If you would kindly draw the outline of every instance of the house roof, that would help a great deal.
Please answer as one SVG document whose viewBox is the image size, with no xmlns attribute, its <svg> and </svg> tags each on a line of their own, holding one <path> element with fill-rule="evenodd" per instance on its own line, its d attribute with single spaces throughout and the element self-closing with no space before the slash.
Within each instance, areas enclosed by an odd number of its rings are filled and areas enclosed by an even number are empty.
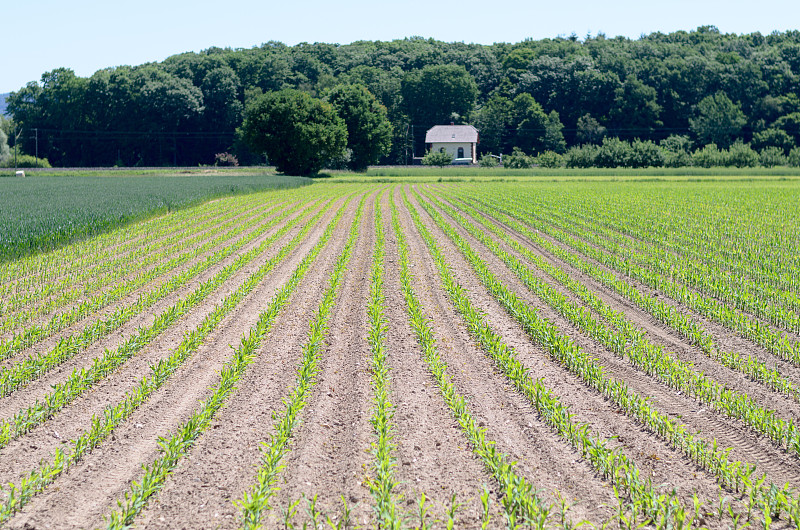
<svg viewBox="0 0 800 530">
<path fill-rule="evenodd" d="M 478 132 L 472 125 L 437 125 L 427 131 L 425 143 L 445 143 L 449 142 L 474 143 L 478 143 Z"/>
</svg>

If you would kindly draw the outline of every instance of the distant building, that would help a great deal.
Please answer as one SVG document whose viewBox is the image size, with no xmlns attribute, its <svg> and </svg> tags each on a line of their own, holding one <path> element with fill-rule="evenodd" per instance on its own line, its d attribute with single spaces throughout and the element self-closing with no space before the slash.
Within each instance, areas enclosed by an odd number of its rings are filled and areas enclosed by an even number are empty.
<svg viewBox="0 0 800 530">
<path fill-rule="evenodd" d="M 433 127 L 427 131 L 425 141 L 427 151 L 444 151 L 451 154 L 454 158 L 454 162 L 477 164 L 477 153 L 478 133 L 477 129 L 470 125 L 438 125 Z"/>
</svg>

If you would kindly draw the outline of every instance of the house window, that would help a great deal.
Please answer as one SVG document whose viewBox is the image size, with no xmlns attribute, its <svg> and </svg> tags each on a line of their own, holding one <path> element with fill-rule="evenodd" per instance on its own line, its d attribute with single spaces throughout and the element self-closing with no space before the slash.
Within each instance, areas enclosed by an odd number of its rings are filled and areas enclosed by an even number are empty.
<svg viewBox="0 0 800 530">
<path fill-rule="evenodd" d="M 440 150 L 438 150 L 442 153 L 446 152 L 445 151 L 445 148 L 444 147 L 440 147 Z"/>
<path fill-rule="evenodd" d="M 464 158 L 464 149 L 463 147 L 459 147 L 457 151 L 457 158 Z"/>
</svg>

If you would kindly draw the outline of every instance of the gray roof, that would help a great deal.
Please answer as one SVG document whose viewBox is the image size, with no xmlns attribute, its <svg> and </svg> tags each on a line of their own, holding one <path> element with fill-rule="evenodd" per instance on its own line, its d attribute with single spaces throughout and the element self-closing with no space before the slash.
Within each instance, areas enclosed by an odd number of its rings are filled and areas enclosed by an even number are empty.
<svg viewBox="0 0 800 530">
<path fill-rule="evenodd" d="M 427 131 L 425 142 L 428 143 L 454 142 L 469 143 L 478 143 L 478 132 L 472 125 L 437 125 Z"/>
</svg>

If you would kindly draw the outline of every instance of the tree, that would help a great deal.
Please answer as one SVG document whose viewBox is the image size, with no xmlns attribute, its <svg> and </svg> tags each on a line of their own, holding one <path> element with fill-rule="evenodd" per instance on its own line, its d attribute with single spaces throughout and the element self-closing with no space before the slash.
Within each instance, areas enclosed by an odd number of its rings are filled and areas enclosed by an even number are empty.
<svg viewBox="0 0 800 530">
<path fill-rule="evenodd" d="M 714 143 L 723 148 L 730 146 L 746 123 L 746 118 L 739 105 L 730 100 L 723 92 L 717 92 L 716 94 L 704 97 L 697 105 L 695 118 L 690 119 L 690 128 L 701 144 Z"/>
<path fill-rule="evenodd" d="M 387 109 L 377 101 L 367 88 L 361 85 L 338 85 L 331 90 L 327 97 L 328 100 L 346 124 L 348 136 L 347 148 L 351 151 L 350 156 L 349 167 L 356 171 L 363 171 L 367 169 L 368 165 L 377 163 L 380 157 L 388 153 L 391 146 L 393 128 L 387 118 Z"/>
<path fill-rule="evenodd" d="M 0 164 L 6 160 L 10 157 L 10 150 L 7 141 L 7 136 L 4 130 L 0 129 Z"/>
<path fill-rule="evenodd" d="M 429 151 L 422 159 L 422 164 L 426 165 L 443 167 L 451 164 L 453 160 L 453 155 L 443 150 L 439 151 Z"/>
<path fill-rule="evenodd" d="M 404 78 L 401 87 L 405 110 L 414 123 L 427 127 L 450 122 L 454 116 L 467 116 L 472 109 L 478 94 L 478 89 L 474 79 L 463 66 L 452 64 L 440 64 L 442 65 L 429 66 L 409 72 Z"/>
<path fill-rule="evenodd" d="M 279 91 L 266 93 L 256 99 L 246 111 L 246 117 L 241 129 L 241 133 L 253 151 L 266 154 L 279 171 L 285 174 L 300 175 L 311 175 L 319 171 L 327 161 L 343 157 L 347 141 L 347 127 L 330 104 L 312 97 L 307 93 L 292 89 Z"/>
<path fill-rule="evenodd" d="M 655 89 L 645 84 L 633 75 L 629 75 L 622 86 L 616 89 L 614 105 L 611 111 L 611 118 L 615 127 L 619 129 L 621 135 L 629 137 L 638 137 L 650 135 L 654 129 L 663 125 L 659 118 L 662 109 L 657 103 L 657 94 Z"/>
<path fill-rule="evenodd" d="M 577 126 L 576 139 L 579 144 L 599 144 L 607 132 L 606 127 L 602 126 L 597 120 L 587 113 L 579 118 L 577 122 Z"/>
<path fill-rule="evenodd" d="M 758 132 L 753 135 L 752 146 L 756 150 L 760 151 L 768 147 L 774 147 L 780 149 L 784 155 L 788 153 L 795 144 L 794 140 L 785 130 L 777 128 L 770 128 Z"/>
</svg>

